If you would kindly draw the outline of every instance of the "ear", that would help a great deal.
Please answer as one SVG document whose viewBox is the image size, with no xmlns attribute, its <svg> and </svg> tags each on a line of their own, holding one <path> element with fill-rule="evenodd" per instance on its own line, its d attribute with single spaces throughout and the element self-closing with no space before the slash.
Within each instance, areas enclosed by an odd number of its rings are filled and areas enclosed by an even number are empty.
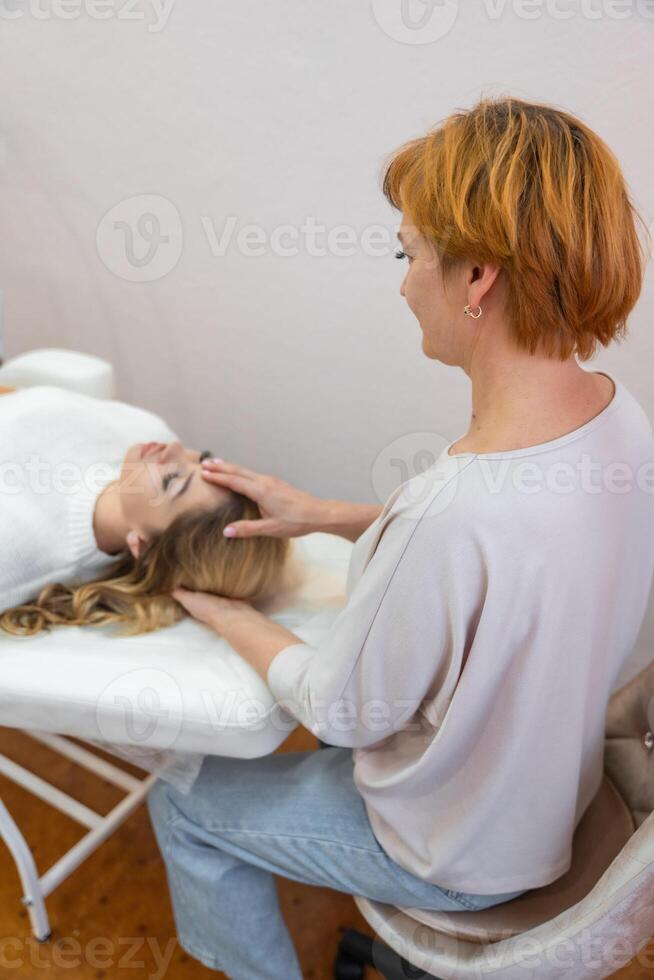
<svg viewBox="0 0 654 980">
<path fill-rule="evenodd" d="M 470 305 L 474 307 L 481 304 L 498 277 L 501 271 L 501 267 L 492 263 L 477 263 L 470 266 L 468 272 L 468 295 Z"/>
<path fill-rule="evenodd" d="M 134 559 L 138 559 L 142 554 L 144 549 L 147 545 L 147 539 L 140 535 L 138 531 L 132 529 L 127 533 L 126 542 L 128 548 Z"/>
</svg>

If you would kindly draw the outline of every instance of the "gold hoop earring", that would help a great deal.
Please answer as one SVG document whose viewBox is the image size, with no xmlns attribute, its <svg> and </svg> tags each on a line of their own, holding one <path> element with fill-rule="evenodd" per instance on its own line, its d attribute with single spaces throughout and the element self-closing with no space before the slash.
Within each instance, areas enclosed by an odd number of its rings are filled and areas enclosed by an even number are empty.
<svg viewBox="0 0 654 980">
<path fill-rule="evenodd" d="M 475 319 L 479 318 L 482 314 L 482 309 L 479 304 L 477 313 L 473 313 L 469 304 L 464 307 L 464 314 L 470 316 Z"/>
</svg>

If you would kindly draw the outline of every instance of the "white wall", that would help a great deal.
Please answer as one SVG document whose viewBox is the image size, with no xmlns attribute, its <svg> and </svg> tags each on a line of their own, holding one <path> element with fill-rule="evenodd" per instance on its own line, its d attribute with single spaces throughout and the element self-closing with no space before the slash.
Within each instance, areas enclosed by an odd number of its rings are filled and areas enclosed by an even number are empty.
<svg viewBox="0 0 654 980">
<path fill-rule="evenodd" d="M 298 255 L 248 255 L 233 242 L 223 257 L 212 255 L 206 225 L 219 235 L 228 217 L 271 231 L 287 223 L 299 230 L 307 218 L 329 229 L 346 224 L 359 232 L 378 223 L 394 232 L 396 218 L 379 191 L 379 170 L 386 153 L 457 107 L 469 106 L 482 94 L 508 93 L 561 105 L 579 115 L 601 134 L 618 154 L 637 204 L 649 222 L 654 213 L 652 107 L 652 21 L 639 0 L 491 0 L 440 4 L 424 31 L 401 29 L 398 0 L 268 0 L 174 0 L 164 15 L 156 11 L 157 0 L 103 0 L 0 0 L 0 285 L 5 290 L 7 355 L 39 346 L 67 346 L 110 358 L 117 368 L 120 397 L 162 413 L 188 443 L 279 475 L 321 495 L 374 501 L 400 479 L 374 460 L 392 441 L 417 431 L 433 431 L 443 444 L 467 428 L 469 384 L 464 374 L 423 357 L 418 327 L 398 293 L 403 268 L 391 256 L 366 255 L 360 237 L 353 256 L 309 254 L 309 237 L 299 231 Z M 625 345 L 608 350 L 591 367 L 615 371 L 654 418 L 654 389 L 650 383 L 652 282 L 651 271 Z M 158 215 L 169 240 L 142 269 L 126 260 L 125 235 L 113 221 L 133 222 L 149 209 Z M 651 613 L 642 634 L 639 657 L 650 656 L 654 626 Z M 414 17 L 426 10 L 419 0 L 411 0 Z M 148 242 L 139 240 L 135 251 L 146 258 Z"/>
</svg>

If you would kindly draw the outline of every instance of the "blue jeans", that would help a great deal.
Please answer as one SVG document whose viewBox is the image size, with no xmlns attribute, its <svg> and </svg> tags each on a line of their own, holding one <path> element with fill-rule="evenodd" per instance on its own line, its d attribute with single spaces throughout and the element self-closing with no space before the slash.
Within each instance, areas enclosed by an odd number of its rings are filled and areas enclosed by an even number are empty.
<svg viewBox="0 0 654 980">
<path fill-rule="evenodd" d="M 194 786 L 186 796 L 159 779 L 148 794 L 148 808 L 166 868 L 180 946 L 208 967 L 223 971 L 234 980 L 303 980 L 299 962 L 280 910 L 274 874 L 308 884 L 326 887 L 390 904 L 449 911 L 476 910 L 509 900 L 522 892 L 493 895 L 473 895 L 451 891 L 416 877 L 387 855 L 372 832 L 364 802 L 353 781 L 352 749 L 332 746 L 321 750 L 275 754 L 253 759 L 206 756 Z"/>
</svg>

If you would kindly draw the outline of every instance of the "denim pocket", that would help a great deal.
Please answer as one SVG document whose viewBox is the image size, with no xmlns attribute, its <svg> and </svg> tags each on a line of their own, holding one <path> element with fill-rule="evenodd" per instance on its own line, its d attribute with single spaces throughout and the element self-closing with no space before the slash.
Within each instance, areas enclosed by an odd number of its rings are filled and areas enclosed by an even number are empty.
<svg viewBox="0 0 654 980">
<path fill-rule="evenodd" d="M 450 890 L 446 888 L 442 888 L 442 891 L 453 901 L 462 906 L 464 909 L 472 911 L 479 910 L 480 906 L 475 904 L 473 900 L 482 898 L 482 896 L 475 896 L 460 892 Z"/>
</svg>

